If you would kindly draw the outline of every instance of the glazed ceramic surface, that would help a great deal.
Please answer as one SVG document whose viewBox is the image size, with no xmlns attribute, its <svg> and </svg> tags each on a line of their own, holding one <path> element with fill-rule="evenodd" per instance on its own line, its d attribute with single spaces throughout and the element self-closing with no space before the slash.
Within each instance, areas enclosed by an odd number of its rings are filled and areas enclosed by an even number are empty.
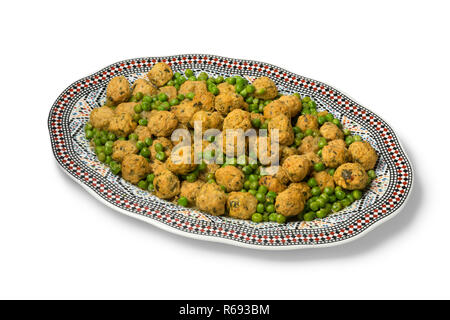
<svg viewBox="0 0 450 320">
<path fill-rule="evenodd" d="M 118 62 L 73 83 L 60 95 L 51 108 L 48 120 L 51 143 L 56 160 L 65 172 L 104 203 L 120 212 L 147 222 L 171 232 L 194 238 L 262 249 L 291 249 L 326 246 L 342 243 L 354 239 L 397 214 L 410 193 L 413 181 L 412 167 L 392 128 L 378 116 L 339 91 L 323 83 L 297 75 L 281 68 L 266 63 L 199 54 L 188 54 L 175 56 L 135 59 Z M 284 224 L 268 223 L 257 223 L 225 217 L 216 217 L 200 211 L 189 209 L 164 201 L 112 174 L 107 166 L 98 160 L 84 135 L 84 127 L 93 108 L 99 107 L 106 101 L 106 87 L 110 79 L 123 74 L 131 83 L 140 78 L 144 78 L 153 65 L 161 61 L 168 63 L 174 71 L 182 72 L 189 67 L 196 75 L 203 71 L 214 77 L 240 75 L 251 81 L 260 76 L 266 76 L 274 80 L 281 93 L 288 94 L 297 92 L 304 96 L 311 96 L 317 104 L 318 111 L 327 110 L 340 120 L 344 127 L 370 142 L 380 156 L 375 169 L 377 176 L 362 199 L 353 203 L 350 207 L 328 217 L 310 222 L 296 222 Z"/>
</svg>

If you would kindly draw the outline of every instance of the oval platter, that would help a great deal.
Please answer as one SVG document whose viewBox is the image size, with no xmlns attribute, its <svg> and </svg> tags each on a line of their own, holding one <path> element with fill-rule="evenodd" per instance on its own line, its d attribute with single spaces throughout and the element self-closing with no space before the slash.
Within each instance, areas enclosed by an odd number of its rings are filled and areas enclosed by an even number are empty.
<svg viewBox="0 0 450 320">
<path fill-rule="evenodd" d="M 258 249 L 277 250 L 323 247 L 345 243 L 357 238 L 396 215 L 404 205 L 411 192 L 413 181 L 412 166 L 393 129 L 377 115 L 337 90 L 321 82 L 304 77 L 267 63 L 202 54 L 186 54 L 174 56 L 137 58 L 118 62 L 75 82 L 62 92 L 52 106 L 48 118 L 48 125 L 53 153 L 63 171 L 102 202 L 119 212 L 146 222 L 173 233 L 192 238 Z M 123 74 L 130 82 L 144 77 L 154 64 L 162 61 L 168 63 L 174 71 L 182 72 L 189 67 L 196 75 L 203 71 L 214 77 L 240 75 L 251 81 L 260 76 L 267 76 L 275 82 L 281 93 L 290 94 L 297 92 L 304 96 L 311 96 L 316 102 L 318 111 L 327 110 L 340 120 L 344 127 L 361 136 L 375 148 L 380 157 L 375 169 L 377 176 L 362 199 L 336 214 L 309 222 L 302 221 L 284 224 L 268 223 L 257 223 L 224 217 L 216 217 L 203 212 L 182 207 L 160 199 L 112 174 L 107 166 L 99 162 L 84 135 L 84 127 L 93 108 L 99 107 L 106 101 L 106 87 L 110 79 Z"/>
</svg>

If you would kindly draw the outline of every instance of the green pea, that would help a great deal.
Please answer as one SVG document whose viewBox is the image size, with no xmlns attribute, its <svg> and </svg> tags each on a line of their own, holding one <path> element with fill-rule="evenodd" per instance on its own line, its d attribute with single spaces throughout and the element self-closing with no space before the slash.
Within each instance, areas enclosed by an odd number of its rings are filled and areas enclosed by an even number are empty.
<svg viewBox="0 0 450 320">
<path fill-rule="evenodd" d="M 257 190 L 251 189 L 247 191 L 254 196 L 256 196 Z"/>
<path fill-rule="evenodd" d="M 316 211 L 319 210 L 320 206 L 318 202 L 314 201 L 315 202 L 311 202 L 309 206 L 309 207 L 312 211 Z"/>
<path fill-rule="evenodd" d="M 351 194 L 355 200 L 360 200 L 362 197 L 362 192 L 359 190 L 353 190 Z"/>
<path fill-rule="evenodd" d="M 144 96 L 142 92 L 137 92 L 135 96 L 136 100 L 139 101 L 143 99 L 143 95 Z"/>
<path fill-rule="evenodd" d="M 151 146 L 153 143 L 153 139 L 150 137 L 149 137 L 144 140 L 144 141 L 147 146 Z"/>
<path fill-rule="evenodd" d="M 113 147 L 111 146 L 106 146 L 105 144 L 105 148 L 104 151 L 105 155 L 112 155 L 113 151 Z"/>
<path fill-rule="evenodd" d="M 98 145 L 100 146 L 96 146 L 95 148 L 95 152 L 97 155 L 101 153 L 104 153 L 104 146 Z"/>
<path fill-rule="evenodd" d="M 318 210 L 316 214 L 317 218 L 322 219 L 326 217 L 327 215 L 327 211 L 325 209 L 321 209 L 319 210 Z"/>
<path fill-rule="evenodd" d="M 265 211 L 269 213 L 271 213 L 275 212 L 275 208 L 274 204 L 270 203 L 269 205 L 268 203 L 265 207 Z"/>
<path fill-rule="evenodd" d="M 326 121 L 331 122 L 333 121 L 334 117 L 331 113 L 329 113 L 325 115 Z"/>
<path fill-rule="evenodd" d="M 109 155 L 107 155 L 105 161 L 106 164 L 110 164 L 111 160 L 112 162 L 112 157 Z"/>
<path fill-rule="evenodd" d="M 129 135 L 128 138 L 129 140 L 133 140 L 137 141 L 138 139 L 138 135 L 134 133 L 133 133 Z"/>
<path fill-rule="evenodd" d="M 219 88 L 218 90 L 217 86 L 211 86 L 209 89 L 209 90 L 212 94 L 217 95 L 220 93 Z"/>
<path fill-rule="evenodd" d="M 268 128 L 268 122 L 269 121 L 265 122 L 261 125 L 260 129 L 267 130 Z"/>
<path fill-rule="evenodd" d="M 351 203 L 351 201 L 347 198 L 345 198 L 340 201 L 341 204 L 344 208 L 349 206 Z"/>
<path fill-rule="evenodd" d="M 336 169 L 332 168 L 328 170 L 328 174 L 332 176 L 334 175 L 335 171 L 335 170 Z"/>
<path fill-rule="evenodd" d="M 312 136 L 313 134 L 313 130 L 309 128 L 305 130 L 305 135 L 308 136 Z"/>
<path fill-rule="evenodd" d="M 325 116 L 320 116 L 319 115 L 318 120 L 319 125 L 323 125 L 327 120 Z"/>
<path fill-rule="evenodd" d="M 274 213 L 269 214 L 269 221 L 276 222 L 277 220 L 277 216 L 278 214 L 274 212 Z"/>
<path fill-rule="evenodd" d="M 349 203 L 353 203 L 355 200 L 353 196 L 351 195 L 353 194 L 347 194 L 346 199 L 347 199 L 351 202 Z"/>
<path fill-rule="evenodd" d="M 265 209 L 265 208 L 264 204 L 260 203 L 257 205 L 256 211 L 259 213 L 264 213 Z"/>
<path fill-rule="evenodd" d="M 325 169 L 325 165 L 321 162 L 314 164 L 314 170 L 318 172 L 323 171 Z"/>
<path fill-rule="evenodd" d="M 150 157 L 151 152 L 150 151 L 147 147 L 143 147 L 140 152 L 140 155 L 147 158 Z"/>
<path fill-rule="evenodd" d="M 355 142 L 362 141 L 362 137 L 358 135 L 354 135 L 353 138 Z"/>
<path fill-rule="evenodd" d="M 94 134 L 94 133 L 93 131 L 88 129 L 88 130 L 85 131 L 85 135 L 88 140 L 91 140 L 93 138 Z"/>
<path fill-rule="evenodd" d="M 148 174 L 146 178 L 147 182 L 152 183 L 153 183 L 153 181 L 155 177 L 156 176 L 152 173 L 153 174 Z"/>
<path fill-rule="evenodd" d="M 258 202 L 261 203 L 265 203 L 266 199 L 266 198 L 265 194 L 258 192 L 257 192 L 255 196 Z"/>
<path fill-rule="evenodd" d="M 336 202 L 337 199 L 335 195 L 333 194 L 334 195 L 330 195 L 329 198 L 329 202 L 332 203 Z"/>
<path fill-rule="evenodd" d="M 367 173 L 370 179 L 371 178 L 372 180 L 376 178 L 376 174 L 374 170 L 371 170 L 367 171 Z"/>
<path fill-rule="evenodd" d="M 153 101 L 152 97 L 148 96 L 149 95 L 144 95 L 143 100 L 142 98 L 142 103 L 147 103 L 151 104 Z"/>
<path fill-rule="evenodd" d="M 266 186 L 262 185 L 258 188 L 258 192 L 261 193 L 265 196 L 268 191 L 268 188 Z"/>
<path fill-rule="evenodd" d="M 262 214 L 257 212 L 258 213 L 254 213 L 251 218 L 252 221 L 256 223 L 262 222 L 263 220 L 263 216 Z"/>
<path fill-rule="evenodd" d="M 154 147 L 156 152 L 162 152 L 164 149 L 163 145 L 160 143 L 156 143 Z"/>
<path fill-rule="evenodd" d="M 322 198 L 327 204 L 329 201 L 329 197 L 326 193 L 322 193 L 320 196 L 320 198 Z"/>
<path fill-rule="evenodd" d="M 256 181 L 257 183 L 259 180 L 259 179 L 258 175 L 254 174 L 253 174 L 249 176 L 249 180 L 252 182 Z"/>
<path fill-rule="evenodd" d="M 247 85 L 246 88 L 247 93 L 250 93 L 251 94 L 255 92 L 255 87 L 252 85 Z"/>
<path fill-rule="evenodd" d="M 249 166 L 244 166 L 242 169 L 243 173 L 246 175 L 248 175 L 252 173 L 253 171 L 253 169 Z"/>
<path fill-rule="evenodd" d="M 135 113 L 139 114 L 140 113 L 143 111 L 142 108 L 141 104 L 138 104 L 134 106 L 134 109 Z"/>
<path fill-rule="evenodd" d="M 100 152 L 99 154 L 98 152 L 98 157 L 99 161 L 104 162 L 105 162 L 106 158 L 106 154 L 104 152 Z"/>
<path fill-rule="evenodd" d="M 313 221 L 316 217 L 316 216 L 315 212 L 311 212 L 313 211 L 309 212 L 308 212 L 303 215 L 303 220 L 306 221 Z"/>
<path fill-rule="evenodd" d="M 265 88 L 261 88 L 257 90 L 256 93 L 258 95 L 264 95 L 266 93 L 266 89 Z"/>
<path fill-rule="evenodd" d="M 147 190 L 148 186 L 148 182 L 144 180 L 142 180 L 138 182 L 138 187 L 141 189 Z"/>
<path fill-rule="evenodd" d="M 198 80 L 205 81 L 208 79 L 208 75 L 204 72 L 201 72 L 198 77 Z"/>
<path fill-rule="evenodd" d="M 332 187 L 325 187 L 324 189 L 324 193 L 328 195 L 329 196 L 334 195 L 334 188 Z"/>
<path fill-rule="evenodd" d="M 277 193 L 272 191 L 269 191 L 266 196 L 269 197 L 276 198 L 277 197 Z"/>
<path fill-rule="evenodd" d="M 154 190 L 154 185 L 151 183 L 149 183 L 147 191 L 148 189 L 149 192 L 153 192 Z"/>
<path fill-rule="evenodd" d="M 110 168 L 113 174 L 117 175 L 121 170 L 121 165 L 118 163 L 114 161 L 111 161 L 110 164 Z"/>
<path fill-rule="evenodd" d="M 137 141 L 136 144 L 136 146 L 138 150 L 142 150 L 145 146 L 146 148 L 146 146 L 145 142 L 141 141 Z"/>
<path fill-rule="evenodd" d="M 157 152 L 155 156 L 157 160 L 161 161 L 165 161 L 166 157 L 166 154 L 164 152 L 160 151 L 158 152 Z"/>
<path fill-rule="evenodd" d="M 194 72 L 190 69 L 186 69 L 185 72 L 185 76 L 188 77 L 194 76 Z"/>
<path fill-rule="evenodd" d="M 259 188 L 259 184 L 258 181 L 252 181 L 250 184 L 250 189 L 257 190 Z"/>
<path fill-rule="evenodd" d="M 138 121 L 139 125 L 143 126 L 147 126 L 148 122 L 148 120 L 144 118 L 143 118 Z"/>
<path fill-rule="evenodd" d="M 258 118 L 253 118 L 251 121 L 253 127 L 257 129 L 259 129 L 261 126 L 261 120 Z"/>
<path fill-rule="evenodd" d="M 341 122 L 337 119 L 336 118 L 332 120 L 332 123 L 336 125 L 336 126 L 340 128 L 341 126 L 342 128 L 342 126 Z"/>
<path fill-rule="evenodd" d="M 339 200 L 343 200 L 346 196 L 345 192 L 341 190 L 335 190 L 335 194 L 337 199 Z"/>
<path fill-rule="evenodd" d="M 325 138 L 321 137 L 320 137 L 318 141 L 318 147 L 321 149 L 325 146 L 327 145 L 327 140 Z"/>
<path fill-rule="evenodd" d="M 216 84 L 220 84 L 220 83 L 224 82 L 224 77 L 222 76 L 218 76 L 215 80 Z"/>
<path fill-rule="evenodd" d="M 93 130 L 94 129 L 91 123 L 87 122 L 89 123 L 86 123 L 85 128 L 86 132 L 88 130 Z"/>
<path fill-rule="evenodd" d="M 293 128 L 294 134 L 296 134 L 296 135 L 303 132 L 301 130 L 299 127 L 295 126 Z"/>
<path fill-rule="evenodd" d="M 318 203 L 320 208 L 321 208 L 325 207 L 326 203 L 326 201 L 322 198 L 320 197 L 314 202 Z"/>
<path fill-rule="evenodd" d="M 308 186 L 312 188 L 318 185 L 317 180 L 314 178 L 310 178 L 307 182 Z"/>
<path fill-rule="evenodd" d="M 193 100 L 193 99 L 195 95 L 193 92 L 190 92 L 186 94 L 186 98 L 190 99 L 188 100 Z"/>
<path fill-rule="evenodd" d="M 316 186 L 311 189 L 311 194 L 314 196 L 319 196 L 321 193 L 321 191 L 320 187 Z"/>
<path fill-rule="evenodd" d="M 238 93 L 243 97 L 245 98 L 248 94 L 247 90 L 245 89 L 242 90 Z"/>
<path fill-rule="evenodd" d="M 342 204 L 339 202 L 334 202 L 331 209 L 333 212 L 337 212 L 341 210 L 342 210 Z"/>
<path fill-rule="evenodd" d="M 276 222 L 281 224 L 286 222 L 286 217 L 281 214 L 279 214 L 278 213 Z"/>
<path fill-rule="evenodd" d="M 342 130 L 345 136 L 347 136 L 351 134 L 351 131 L 348 129 L 344 129 Z"/>
<path fill-rule="evenodd" d="M 179 104 L 180 103 L 178 99 L 176 98 L 172 99 L 171 99 L 169 103 L 171 106 L 174 106 Z"/>
<path fill-rule="evenodd" d="M 225 81 L 229 84 L 234 85 L 236 83 L 236 79 L 233 77 L 228 77 L 230 78 L 226 78 Z"/>
</svg>

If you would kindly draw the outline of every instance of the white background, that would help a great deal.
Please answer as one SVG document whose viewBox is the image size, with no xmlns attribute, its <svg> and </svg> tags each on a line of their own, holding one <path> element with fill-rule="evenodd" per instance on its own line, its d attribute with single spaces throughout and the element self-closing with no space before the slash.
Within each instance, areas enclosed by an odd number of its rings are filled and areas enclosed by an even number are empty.
<svg viewBox="0 0 450 320">
<path fill-rule="evenodd" d="M 87 298 L 220 299 L 450 298 L 449 245 L 450 222 L 449 197 L 449 80 L 450 66 L 448 1 L 261 1 L 116 1 L 101 2 L 80 0 L 71 2 L 56 1 L 2 2 L 0 11 L 1 59 L 1 129 L 0 298 Z M 100 203 L 61 171 L 52 155 L 47 129 L 47 118 L 50 107 L 61 91 L 73 82 L 119 60 L 139 57 L 168 55 L 181 53 L 207 53 L 269 62 L 299 74 L 325 82 L 345 92 L 381 116 L 396 130 L 415 168 L 415 187 L 408 203 L 401 214 L 357 241 L 339 247 L 283 252 L 264 252 L 193 240 L 171 234 L 118 213 Z"/>
</svg>

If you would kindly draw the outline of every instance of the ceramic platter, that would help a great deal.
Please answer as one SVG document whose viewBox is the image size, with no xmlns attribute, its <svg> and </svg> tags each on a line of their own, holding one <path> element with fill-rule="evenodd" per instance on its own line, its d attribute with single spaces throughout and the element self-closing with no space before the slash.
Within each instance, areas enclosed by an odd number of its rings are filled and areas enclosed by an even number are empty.
<svg viewBox="0 0 450 320">
<path fill-rule="evenodd" d="M 173 233 L 192 238 L 258 249 L 279 250 L 322 247 L 345 243 L 357 238 L 396 215 L 404 205 L 411 191 L 413 180 L 412 167 L 393 129 L 377 115 L 329 85 L 299 75 L 266 63 L 201 54 L 186 54 L 174 56 L 139 58 L 118 62 L 75 82 L 62 92 L 52 106 L 48 119 L 50 139 L 54 155 L 64 172 L 106 205 L 124 214 L 141 220 Z M 380 156 L 376 168 L 377 178 L 373 181 L 363 198 L 342 211 L 311 222 L 294 222 L 285 224 L 267 223 L 257 223 L 224 217 L 216 217 L 200 211 L 185 208 L 160 199 L 112 174 L 107 166 L 97 160 L 84 135 L 84 127 L 93 108 L 99 107 L 106 101 L 106 87 L 111 78 L 122 74 L 131 82 L 145 75 L 156 62 L 167 62 L 174 71 L 182 72 L 189 67 L 196 75 L 203 71 L 214 77 L 221 76 L 241 75 L 251 81 L 260 76 L 266 76 L 274 80 L 281 93 L 288 94 L 297 92 L 304 96 L 311 96 L 317 103 L 317 110 L 327 110 L 340 120 L 344 127 L 361 136 L 372 145 Z"/>
</svg>

